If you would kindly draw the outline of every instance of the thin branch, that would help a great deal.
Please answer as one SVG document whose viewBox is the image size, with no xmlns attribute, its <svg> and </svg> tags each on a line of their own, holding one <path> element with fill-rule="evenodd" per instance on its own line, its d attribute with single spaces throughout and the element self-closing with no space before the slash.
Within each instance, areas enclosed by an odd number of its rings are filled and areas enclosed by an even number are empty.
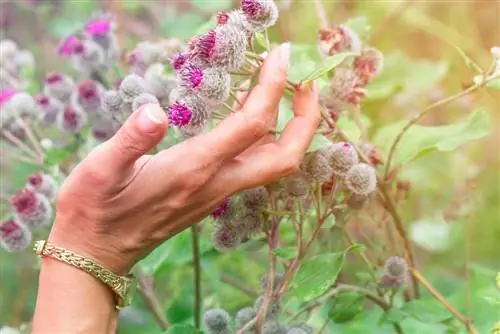
<svg viewBox="0 0 500 334">
<path fill-rule="evenodd" d="M 25 144 L 17 137 L 10 132 L 10 131 L 3 129 L 1 132 L 4 137 L 6 138 L 14 145 L 24 152 L 37 161 L 41 162 L 40 157 L 39 155 Z"/>
<path fill-rule="evenodd" d="M 419 271 L 415 269 L 411 269 L 412 276 L 416 278 L 427 290 L 433 297 L 437 300 L 451 313 L 459 320 L 464 324 L 469 333 L 474 334 L 480 334 L 477 330 L 473 325 L 471 320 L 465 316 L 460 313 L 455 307 L 448 302 L 440 292 L 435 289 Z"/>
<path fill-rule="evenodd" d="M 244 293 L 253 298 L 260 296 L 257 292 L 244 283 L 226 273 L 222 273 L 221 276 L 221 280 L 226 283 L 240 290 Z"/>
<path fill-rule="evenodd" d="M 193 258 L 194 284 L 195 295 L 194 300 L 194 317 L 196 329 L 201 327 L 201 305 L 202 301 L 201 290 L 201 268 L 200 263 L 199 240 L 198 227 L 196 224 L 191 227 Z"/>
<path fill-rule="evenodd" d="M 36 137 L 29 123 L 22 118 L 18 118 L 18 121 L 26 133 L 30 142 L 31 142 L 35 150 L 39 156 L 43 159 L 43 158 L 45 154 L 43 149 L 39 141 Z"/>
<path fill-rule="evenodd" d="M 329 27 L 327 15 L 325 10 L 321 2 L 321 0 L 313 0 L 315 7 L 316 12 L 320 22 L 320 25 L 321 29 L 325 29 Z"/>
<path fill-rule="evenodd" d="M 154 316 L 162 331 L 167 331 L 169 324 L 163 313 L 161 305 L 154 291 L 152 282 L 152 278 L 148 277 L 142 270 L 139 266 L 136 270 L 136 274 L 138 281 L 138 289 L 141 296 L 150 310 Z"/>
</svg>

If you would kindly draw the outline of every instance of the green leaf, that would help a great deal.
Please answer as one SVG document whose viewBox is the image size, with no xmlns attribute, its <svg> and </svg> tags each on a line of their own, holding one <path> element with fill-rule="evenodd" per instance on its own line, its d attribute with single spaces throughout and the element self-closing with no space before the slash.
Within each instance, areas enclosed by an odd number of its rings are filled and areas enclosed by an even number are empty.
<svg viewBox="0 0 500 334">
<path fill-rule="evenodd" d="M 291 49 L 291 60 L 290 67 L 288 73 L 288 79 L 293 82 L 299 82 L 303 78 L 308 75 L 316 68 L 321 65 L 322 59 L 319 55 L 316 47 L 309 45 L 292 44 Z"/>
<path fill-rule="evenodd" d="M 456 48 L 457 50 L 461 56 L 464 60 L 467 66 L 471 69 L 479 73 L 482 73 L 482 70 L 478 64 L 476 63 L 469 57 L 467 55 L 461 48 L 457 47 Z"/>
<path fill-rule="evenodd" d="M 294 278 L 290 286 L 290 296 L 294 297 L 303 302 L 305 302 L 315 298 L 323 294 L 336 280 L 338 275 L 342 269 L 345 261 L 345 256 L 350 251 L 357 250 L 361 247 L 358 245 L 352 245 L 343 252 L 321 254 L 311 258 L 304 262 L 304 263 Z"/>
<path fill-rule="evenodd" d="M 348 322 L 352 320 L 359 314 L 363 311 L 364 296 L 354 292 L 345 292 L 338 295 L 334 300 L 334 304 L 329 313 L 330 318 L 337 323 L 343 323 Z"/>
<path fill-rule="evenodd" d="M 396 323 L 400 322 L 409 316 L 407 313 L 400 309 L 396 308 L 392 308 L 387 311 L 387 312 L 383 313 L 380 319 L 380 323 L 383 324 L 392 323 Z"/>
<path fill-rule="evenodd" d="M 57 147 L 49 149 L 45 154 L 45 164 L 50 165 L 56 165 L 62 162 L 72 156 L 79 148 L 83 143 L 83 139 L 77 138 L 73 140 L 73 142 L 66 146 L 62 147 Z"/>
<path fill-rule="evenodd" d="M 351 52 L 343 52 L 345 53 L 340 53 L 330 57 L 326 58 L 321 65 L 304 78 L 301 80 L 305 83 L 307 83 L 317 79 L 329 72 L 341 64 L 349 57 L 353 57 L 359 55 L 359 53 Z"/>
<path fill-rule="evenodd" d="M 290 247 L 276 248 L 273 252 L 275 255 L 284 259 L 292 259 L 296 257 L 297 253 L 297 248 L 292 246 Z"/>
<path fill-rule="evenodd" d="M 438 302 L 434 300 L 429 299 L 427 300 L 413 300 L 410 302 L 405 304 L 401 309 L 402 310 L 409 315 L 423 322 L 430 323 L 438 323 L 448 319 L 452 317 L 452 314 L 442 307 Z"/>
<path fill-rule="evenodd" d="M 441 126 L 428 126 L 414 125 L 404 135 L 397 147 L 393 158 L 394 166 L 411 162 L 417 158 L 436 150 L 443 152 L 451 151 L 456 149 L 471 141 L 486 137 L 490 132 L 490 119 L 488 113 L 481 109 L 477 109 L 467 117 L 464 121 L 453 124 Z M 403 121 L 381 128 L 374 137 L 373 143 L 379 147 L 387 154 L 396 137 L 407 123 L 407 121 Z"/>
<path fill-rule="evenodd" d="M 202 331 L 191 325 L 187 324 L 177 324 L 172 326 L 171 326 L 166 333 L 169 334 L 203 334 L 203 331 Z"/>
<path fill-rule="evenodd" d="M 254 35 L 255 36 L 255 40 L 258 44 L 259 46 L 265 50 L 269 50 L 270 48 L 270 44 L 266 34 L 261 32 L 259 32 Z"/>
</svg>

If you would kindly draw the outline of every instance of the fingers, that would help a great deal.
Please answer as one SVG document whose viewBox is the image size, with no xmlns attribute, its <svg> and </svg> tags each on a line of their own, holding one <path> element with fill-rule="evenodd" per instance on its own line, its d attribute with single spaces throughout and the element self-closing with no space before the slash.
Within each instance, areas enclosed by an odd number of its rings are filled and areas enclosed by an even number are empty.
<svg viewBox="0 0 500 334">
<path fill-rule="evenodd" d="M 166 115 L 158 104 L 147 104 L 142 107 L 131 115 L 117 133 L 109 140 L 98 147 L 94 155 L 102 166 L 112 172 L 115 172 L 133 165 L 135 161 L 156 146 L 163 138 L 166 132 L 168 125 Z"/>
<path fill-rule="evenodd" d="M 290 56 L 290 44 L 286 43 L 272 51 L 263 64 L 258 83 L 253 89 L 246 101 L 241 111 L 230 116 L 223 121 L 210 132 L 197 136 L 191 143 L 202 146 L 207 150 L 213 153 L 212 158 L 215 160 L 226 160 L 235 156 L 242 152 L 267 133 L 271 124 L 276 115 L 276 111 L 284 91 Z"/>
</svg>

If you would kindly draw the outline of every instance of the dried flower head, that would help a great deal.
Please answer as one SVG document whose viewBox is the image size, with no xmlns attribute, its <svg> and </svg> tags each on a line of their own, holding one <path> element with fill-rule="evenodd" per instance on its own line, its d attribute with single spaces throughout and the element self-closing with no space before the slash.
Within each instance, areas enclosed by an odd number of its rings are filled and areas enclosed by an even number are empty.
<svg viewBox="0 0 500 334">
<path fill-rule="evenodd" d="M 330 163 L 334 173 L 338 175 L 343 175 L 353 166 L 359 162 L 358 155 L 353 145 L 347 142 L 338 142 L 328 147 L 330 159 Z"/>
<path fill-rule="evenodd" d="M 277 317 L 281 314 L 282 310 L 282 308 L 279 302 L 279 301 L 276 300 L 268 305 L 267 311 L 266 314 L 266 319 L 272 319 Z M 255 310 L 259 311 L 262 305 L 264 300 L 264 296 L 261 296 L 256 299 L 254 306 Z"/>
<path fill-rule="evenodd" d="M 99 71 L 105 69 L 106 61 L 105 53 L 103 48 L 98 44 L 92 40 L 87 39 L 82 41 L 78 44 L 74 46 L 73 51 L 70 58 L 71 63 L 76 70 L 84 73 L 88 74 L 94 71 Z"/>
<path fill-rule="evenodd" d="M 49 96 L 45 95 L 38 95 L 35 99 L 42 113 L 39 118 L 47 125 L 53 124 L 56 120 L 58 114 L 62 111 L 64 107 L 62 103 L 58 100 Z"/>
<path fill-rule="evenodd" d="M 0 222 L 0 246 L 8 252 L 16 252 L 21 251 L 27 248 L 31 242 L 32 236 L 31 232 L 25 225 L 18 221 L 12 218 Z"/>
<path fill-rule="evenodd" d="M 382 53 L 377 49 L 373 47 L 367 47 L 363 49 L 360 55 L 355 58 L 353 63 L 354 71 L 361 80 L 365 85 L 369 83 L 374 77 L 379 75 L 383 68 L 383 62 L 384 58 Z"/>
<path fill-rule="evenodd" d="M 101 118 L 100 120 L 93 124 L 91 131 L 94 138 L 95 138 L 100 141 L 105 141 L 109 139 L 117 132 L 119 128 L 119 124 L 115 121 L 112 119 L 105 118 Z"/>
<path fill-rule="evenodd" d="M 105 92 L 102 97 L 101 103 L 101 107 L 104 112 L 109 114 L 112 115 L 117 115 L 121 112 L 121 108 L 123 104 L 123 100 L 118 92 L 114 90 L 110 90 Z"/>
<path fill-rule="evenodd" d="M 218 67 L 228 71 L 233 71 L 239 69 L 243 64 L 245 60 L 245 52 L 248 46 L 248 40 L 245 32 L 231 25 L 220 26 L 197 38 L 196 42 L 190 55 L 192 59 L 207 67 Z"/>
<path fill-rule="evenodd" d="M 238 230 L 243 236 L 247 237 L 251 237 L 263 232 L 263 228 L 264 220 L 262 216 L 261 212 L 247 209 L 243 213 L 236 224 Z"/>
<path fill-rule="evenodd" d="M 128 74 L 122 81 L 119 89 L 119 93 L 121 97 L 124 102 L 132 103 L 135 98 L 143 93 L 147 93 L 147 83 L 143 78 L 136 74 Z"/>
<path fill-rule="evenodd" d="M 230 76 L 228 73 L 216 68 L 207 68 L 203 69 L 200 67 L 193 64 L 187 64 L 178 72 L 178 81 L 181 86 L 193 92 L 197 96 L 208 104 L 215 105 L 222 103 L 229 97 L 230 89 Z"/>
<path fill-rule="evenodd" d="M 81 111 L 70 106 L 66 106 L 63 111 L 59 114 L 57 118 L 57 122 L 58 126 L 62 131 L 74 134 L 79 133 L 82 128 L 86 125 L 87 121 L 87 117 L 85 113 Z"/>
<path fill-rule="evenodd" d="M 230 324 L 231 318 L 225 310 L 221 309 L 210 309 L 204 313 L 203 318 L 205 326 L 210 333 L 215 334 L 226 333 L 230 328 Z"/>
<path fill-rule="evenodd" d="M 339 53 L 348 51 L 357 52 L 361 51 L 362 45 L 361 41 L 358 35 L 352 30 L 346 26 L 342 25 L 338 25 L 332 28 L 326 28 L 320 29 L 319 34 L 319 39 L 318 43 L 319 49 L 321 54 L 325 56 L 332 56 Z"/>
<path fill-rule="evenodd" d="M 260 32 L 274 25 L 277 20 L 279 15 L 279 11 L 276 5 L 273 0 L 241 0 L 241 10 L 245 15 L 247 21 L 245 25 L 247 30 L 252 33 Z"/>
<path fill-rule="evenodd" d="M 231 251 L 239 247 L 241 243 L 241 236 L 235 228 L 226 224 L 220 224 L 215 226 L 212 235 L 212 241 L 215 248 L 221 252 L 226 252 Z"/>
<path fill-rule="evenodd" d="M 335 123 L 340 117 L 340 116 L 344 110 L 344 103 L 341 101 L 335 96 L 329 93 L 322 93 L 320 96 L 319 100 L 320 106 L 326 109 L 327 114 L 332 118 Z"/>
<path fill-rule="evenodd" d="M 185 52 L 182 52 L 175 54 L 170 61 L 172 68 L 176 71 L 180 70 L 187 62 L 189 58 L 189 54 Z"/>
<path fill-rule="evenodd" d="M 48 200 L 45 196 L 28 189 L 22 189 L 15 194 L 10 200 L 11 206 L 12 206 L 15 218 L 30 228 L 36 228 L 42 226 L 48 226 L 50 223 L 52 215 L 52 208 Z"/>
<path fill-rule="evenodd" d="M 269 200 L 269 196 L 267 191 L 265 187 L 262 186 L 251 189 L 248 189 L 243 192 L 242 199 L 244 206 L 250 209 L 258 210 L 267 207 Z"/>
<path fill-rule="evenodd" d="M 103 91 L 102 87 L 96 82 L 92 80 L 85 80 L 78 83 L 77 88 L 72 96 L 72 105 L 79 108 L 84 112 L 90 115 L 94 114 L 98 114 L 101 110 L 101 103 L 102 99 Z"/>
<path fill-rule="evenodd" d="M 375 169 L 371 166 L 367 164 L 362 163 L 354 165 L 345 175 L 344 178 L 344 183 L 348 190 L 355 194 L 365 196 L 369 195 L 375 191 L 377 184 L 377 178 Z"/>
<path fill-rule="evenodd" d="M 256 317 L 257 312 L 256 311 L 253 307 L 247 307 L 238 311 L 235 317 L 235 324 L 236 330 L 240 330 L 241 329 L 249 322 Z M 250 327 L 250 331 L 252 331 L 254 327 Z"/>
<path fill-rule="evenodd" d="M 17 116 L 22 117 L 34 118 L 39 116 L 39 112 L 40 110 L 35 100 L 30 94 L 23 92 L 19 92 L 14 95 L 9 99 L 8 104 L 8 108 L 11 109 L 13 113 Z"/>
<path fill-rule="evenodd" d="M 155 104 L 159 104 L 159 103 L 158 99 L 154 95 L 147 93 L 142 93 L 134 99 L 132 104 L 132 108 L 134 111 L 137 110 L 141 107 L 146 104 L 154 103 Z"/>
<path fill-rule="evenodd" d="M 331 152 L 329 149 L 321 149 L 314 152 L 307 154 L 301 166 L 301 169 L 310 180 L 318 182 L 326 182 L 330 180 L 333 174 L 333 170 L 330 162 L 331 160 L 330 156 Z"/>
<path fill-rule="evenodd" d="M 165 101 L 167 105 L 170 93 L 176 86 L 176 82 L 165 74 L 164 65 L 160 63 L 155 63 L 148 67 L 144 75 L 146 83 L 147 90 L 151 92 L 159 101 Z"/>
<path fill-rule="evenodd" d="M 276 320 L 272 319 L 271 320 L 267 320 L 263 325 L 261 331 L 262 334 L 286 334 L 286 328 L 280 323 Z"/>
<path fill-rule="evenodd" d="M 26 187 L 28 189 L 40 194 L 44 195 L 48 200 L 53 201 L 57 195 L 58 187 L 56 182 L 51 175 L 39 172 L 35 173 L 28 177 L 28 181 Z"/>
<path fill-rule="evenodd" d="M 73 80 L 69 77 L 61 73 L 53 72 L 48 74 L 45 78 L 44 83 L 44 94 L 59 100 L 64 104 L 69 104 L 71 99 L 72 94 L 75 88 L 75 84 Z"/>
<path fill-rule="evenodd" d="M 284 187 L 284 192 L 288 195 L 294 197 L 303 197 L 307 195 L 309 191 L 309 184 L 308 180 L 306 176 L 303 172 L 299 171 L 299 172 L 293 174 L 282 179 Z"/>
<path fill-rule="evenodd" d="M 352 69 L 348 68 L 337 68 L 331 82 L 330 87 L 332 95 L 339 101 L 350 104 L 356 107 L 360 105 L 362 100 L 365 96 L 365 82 L 359 77 L 356 74 Z"/>
</svg>

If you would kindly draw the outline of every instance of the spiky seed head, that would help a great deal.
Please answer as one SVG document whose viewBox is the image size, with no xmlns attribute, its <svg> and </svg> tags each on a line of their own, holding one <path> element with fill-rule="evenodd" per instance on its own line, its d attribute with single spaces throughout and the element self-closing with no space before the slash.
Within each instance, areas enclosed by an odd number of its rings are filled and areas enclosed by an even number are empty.
<svg viewBox="0 0 500 334">
<path fill-rule="evenodd" d="M 182 52 L 175 54 L 170 61 L 172 68 L 176 71 L 180 70 L 187 62 L 189 58 L 189 54 L 185 52 Z"/>
<path fill-rule="evenodd" d="M 281 303 L 280 305 L 279 301 L 275 301 L 271 303 L 268 306 L 266 314 L 266 319 L 272 319 L 277 317 L 281 314 L 282 310 Z M 264 296 L 259 296 L 255 302 L 254 307 L 254 308 L 257 312 L 259 311 L 262 305 L 264 300 Z"/>
<path fill-rule="evenodd" d="M 310 180 L 318 182 L 327 182 L 331 179 L 333 172 L 330 162 L 330 150 L 326 149 L 321 149 L 314 152 L 307 154 L 301 166 L 301 169 Z"/>
<path fill-rule="evenodd" d="M 199 133 L 204 128 L 211 116 L 211 112 L 203 101 L 193 96 L 187 96 L 177 101 L 169 107 L 167 116 L 171 124 L 173 124 L 181 128 L 189 127 L 191 129 L 199 129 Z"/>
<path fill-rule="evenodd" d="M 119 93 L 121 97 L 124 102 L 132 103 L 135 98 L 140 95 L 147 92 L 147 83 L 143 78 L 136 74 L 128 74 L 122 81 L 119 89 Z"/>
<path fill-rule="evenodd" d="M 351 29 L 344 25 L 338 25 L 332 28 L 326 28 L 320 29 L 318 39 L 318 46 L 321 54 L 328 57 L 343 52 L 349 52 L 347 51 L 357 52 L 361 51 L 362 45 L 361 41 L 358 35 Z"/>
<path fill-rule="evenodd" d="M 217 334 L 226 332 L 230 328 L 230 324 L 231 318 L 226 311 L 222 309 L 217 308 L 215 309 L 210 309 L 204 313 L 203 318 L 205 326 L 210 333 Z"/>
<path fill-rule="evenodd" d="M 241 10 L 245 15 L 248 22 L 246 24 L 249 31 L 253 33 L 263 31 L 268 28 L 274 25 L 278 18 L 279 14 L 279 10 L 273 0 L 241 0 Z"/>
<path fill-rule="evenodd" d="M 47 125 L 53 124 L 56 120 L 58 114 L 62 111 L 64 107 L 62 103 L 58 100 L 49 96 L 45 95 L 38 95 L 35 99 L 42 113 L 39 118 Z"/>
<path fill-rule="evenodd" d="M 75 84 L 73 80 L 69 77 L 61 73 L 57 72 L 53 72 L 48 74 L 45 78 L 44 83 L 44 94 L 59 100 L 64 104 L 69 104 L 71 99 L 72 94 L 75 89 Z"/>
<path fill-rule="evenodd" d="M 355 194 L 365 196 L 369 195 L 375 191 L 377 184 L 377 178 L 375 169 L 371 166 L 367 164 L 362 163 L 354 165 L 345 175 L 344 180 L 345 185 L 349 191 Z"/>
<path fill-rule="evenodd" d="M 219 26 L 198 38 L 190 55 L 192 59 L 208 67 L 218 67 L 228 71 L 233 71 L 239 69 L 243 64 L 245 60 L 245 52 L 248 46 L 248 40 L 245 32 L 231 25 Z"/>
<path fill-rule="evenodd" d="M 88 120 L 87 115 L 83 112 L 70 106 L 66 106 L 62 112 L 58 114 L 57 118 L 57 122 L 58 126 L 61 130 L 65 132 L 74 134 L 79 133 L 82 128 L 86 125 Z"/>
<path fill-rule="evenodd" d="M 406 277 L 404 276 L 393 276 L 388 274 L 384 274 L 380 277 L 379 282 L 379 284 L 383 287 L 389 289 L 398 289 L 402 287 L 406 282 Z"/>
<path fill-rule="evenodd" d="M 216 225 L 213 231 L 212 236 L 212 241 L 215 248 L 221 252 L 226 252 L 231 251 L 239 247 L 241 243 L 241 236 L 235 228 L 227 224 L 219 224 L 221 225 Z"/>
<path fill-rule="evenodd" d="M 243 213 L 241 217 L 236 224 L 237 229 L 242 235 L 246 237 L 251 237 L 263 232 L 263 228 L 264 220 L 261 212 L 248 209 L 246 209 Z"/>
<path fill-rule="evenodd" d="M 243 193 L 242 198 L 244 206 L 250 209 L 260 209 L 265 208 L 268 204 L 269 200 L 269 196 L 267 191 L 265 187 L 261 186 L 254 188 L 245 190 Z"/>
<path fill-rule="evenodd" d="M 351 194 L 347 197 L 346 203 L 349 208 L 353 210 L 359 210 L 363 209 L 367 202 L 370 200 L 371 196 L 366 196 L 355 194 Z"/>
<path fill-rule="evenodd" d="M 216 105 L 225 101 L 229 96 L 231 87 L 230 82 L 230 75 L 226 72 L 216 68 L 207 68 L 203 69 L 195 64 L 188 64 L 179 71 L 178 76 L 178 81 L 181 86 L 193 92 L 194 94 L 205 102 L 211 105 Z"/>
<path fill-rule="evenodd" d="M 218 25 L 224 25 L 228 23 L 229 19 L 229 13 L 225 11 L 222 11 L 218 12 L 216 17 L 216 21 Z"/>
<path fill-rule="evenodd" d="M 338 142 L 328 147 L 330 159 L 330 164 L 334 173 L 338 175 L 344 175 L 353 166 L 359 162 L 359 158 L 357 153 L 353 145 L 347 142 Z"/>
<path fill-rule="evenodd" d="M 257 313 L 255 309 L 252 307 L 247 307 L 238 311 L 235 317 L 235 324 L 236 330 L 240 330 L 241 329 L 249 322 L 256 317 Z M 254 327 L 251 327 L 250 330 L 253 330 Z"/>
<path fill-rule="evenodd" d="M 101 110 L 102 98 L 103 93 L 103 89 L 100 84 L 92 80 L 85 80 L 77 83 L 77 88 L 72 97 L 72 105 L 80 109 L 87 114 L 92 115 L 99 114 Z"/>
<path fill-rule="evenodd" d="M 105 69 L 105 53 L 102 47 L 98 44 L 92 40 L 88 39 L 81 41 L 81 43 L 76 45 L 73 49 L 70 60 L 74 68 L 78 71 L 88 74 L 94 71 L 99 71 Z"/>
<path fill-rule="evenodd" d="M 269 275 L 265 274 L 260 278 L 260 285 L 261 289 L 263 292 L 267 291 L 268 287 L 268 276 Z M 273 286 L 273 290 L 274 290 L 280 286 L 282 282 L 283 276 L 284 275 L 280 273 L 276 273 L 274 279 Z"/>
<path fill-rule="evenodd" d="M 179 72 L 178 78 L 179 80 L 179 84 L 184 87 L 191 90 L 196 89 L 200 86 L 204 79 L 204 72 L 202 68 L 192 63 L 187 63 Z"/>
<path fill-rule="evenodd" d="M 172 89 L 176 87 L 176 81 L 168 77 L 165 73 L 164 69 L 164 65 L 160 63 L 156 63 L 149 66 L 144 75 L 144 78 L 146 82 L 146 86 L 149 91 L 161 101 L 164 100 L 168 100 L 169 95 Z"/>
<path fill-rule="evenodd" d="M 280 323 L 276 320 L 272 319 L 264 322 L 261 331 L 262 334 L 286 334 L 286 328 Z"/>
<path fill-rule="evenodd" d="M 28 177 L 28 181 L 26 187 L 28 189 L 40 194 L 44 195 L 49 201 L 53 201 L 57 195 L 58 189 L 57 183 L 51 175 L 42 173 L 41 172 L 37 172 Z"/>
<path fill-rule="evenodd" d="M 8 252 L 16 252 L 21 251 L 27 248 L 31 242 L 32 236 L 31 232 L 23 223 L 13 218 L 11 218 L 0 222 L 0 246 Z"/>
<path fill-rule="evenodd" d="M 122 105 L 123 105 L 123 101 L 119 93 L 115 90 L 109 90 L 104 93 L 102 99 L 101 103 L 101 107 L 105 113 L 112 115 L 116 115 L 120 114 Z"/>
<path fill-rule="evenodd" d="M 387 274 L 394 276 L 407 276 L 408 272 L 408 266 L 405 260 L 402 258 L 398 256 L 393 256 L 389 258 L 388 258 L 385 263 L 384 265 L 384 269 Z"/>
<path fill-rule="evenodd" d="M 355 72 L 350 68 L 337 68 L 333 77 L 330 85 L 331 93 L 337 100 L 344 103 L 348 103 L 356 107 L 360 105 L 362 100 L 365 96 L 366 93 L 364 87 L 366 84 L 361 78 L 357 76 Z"/>
<path fill-rule="evenodd" d="M 35 228 L 49 225 L 52 217 L 52 208 L 47 198 L 43 195 L 28 189 L 22 189 L 13 196 L 11 197 L 10 201 L 14 214 L 15 219 L 25 224 L 29 228 Z"/>
<path fill-rule="evenodd" d="M 366 86 L 373 78 L 377 76 L 382 72 L 384 56 L 379 50 L 373 47 L 367 47 L 363 49 L 360 55 L 355 58 L 353 64 L 354 70 L 356 74 Z"/>
<path fill-rule="evenodd" d="M 100 141 L 105 141 L 109 139 L 117 132 L 119 128 L 119 124 L 115 121 L 113 119 L 107 118 L 102 118 L 94 124 L 93 125 L 91 130 L 93 137 Z"/>
<path fill-rule="evenodd" d="M 234 210 L 233 205 L 231 198 L 225 198 L 211 214 L 211 216 L 215 219 L 220 219 L 227 218 L 231 217 L 232 218 L 234 214 Z"/>
<path fill-rule="evenodd" d="M 25 117 L 32 118 L 39 117 L 39 113 L 40 109 L 34 98 L 29 94 L 24 92 L 20 92 L 12 96 L 8 101 L 9 107 L 17 116 L 21 117 Z"/>
<path fill-rule="evenodd" d="M 308 180 L 306 176 L 303 172 L 300 171 L 296 173 L 286 177 L 282 179 L 284 187 L 284 192 L 288 195 L 294 197 L 302 197 L 307 195 L 309 191 L 309 184 Z"/>
<path fill-rule="evenodd" d="M 314 333 L 314 329 L 309 325 L 306 323 L 302 322 L 300 323 L 295 323 L 291 325 L 290 326 L 288 329 L 287 334 L 312 334 Z"/>
<path fill-rule="evenodd" d="M 68 57 L 72 55 L 74 51 L 74 50 L 77 46 L 79 47 L 81 46 L 81 42 L 79 38 L 77 36 L 73 35 L 69 35 L 59 43 L 57 51 L 59 55 L 66 57 Z"/>
<path fill-rule="evenodd" d="M 159 104 L 159 103 L 158 99 L 154 95 L 147 93 L 143 93 L 133 99 L 132 108 L 134 111 L 139 109 L 142 106 L 146 104 L 154 103 L 155 104 Z"/>
</svg>

